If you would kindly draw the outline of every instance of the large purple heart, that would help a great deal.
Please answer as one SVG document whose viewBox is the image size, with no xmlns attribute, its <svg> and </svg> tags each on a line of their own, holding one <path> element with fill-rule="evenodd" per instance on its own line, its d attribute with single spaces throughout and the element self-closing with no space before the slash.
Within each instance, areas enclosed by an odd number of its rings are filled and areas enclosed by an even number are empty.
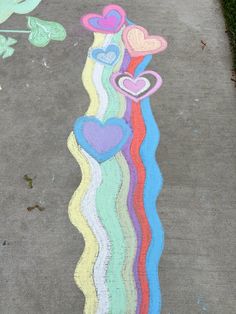
<svg viewBox="0 0 236 314">
<path fill-rule="evenodd" d="M 128 73 L 120 73 L 122 72 L 114 73 L 111 77 L 111 82 L 115 89 L 127 97 L 132 99 L 133 101 L 138 102 L 144 98 L 149 96 L 159 89 L 162 84 L 162 79 L 159 74 L 153 71 L 145 71 L 136 77 L 135 77 Z"/>
<path fill-rule="evenodd" d="M 97 15 L 99 14 L 92 13 L 85 15 L 81 18 L 81 22 L 83 26 L 91 31 L 95 32 L 106 33 L 115 33 L 119 31 L 125 22 L 126 17 L 126 13 L 125 12 L 120 6 L 111 4 L 105 7 L 104 7 L 102 15 Z"/>
<path fill-rule="evenodd" d="M 77 119 L 74 125 L 74 133 L 77 141 L 80 146 L 88 153 L 99 162 L 103 162 L 108 159 L 115 155 L 119 151 L 120 151 L 127 141 L 131 134 L 131 130 L 128 124 L 122 119 L 112 118 L 103 123 L 95 117 L 82 117 Z"/>
</svg>

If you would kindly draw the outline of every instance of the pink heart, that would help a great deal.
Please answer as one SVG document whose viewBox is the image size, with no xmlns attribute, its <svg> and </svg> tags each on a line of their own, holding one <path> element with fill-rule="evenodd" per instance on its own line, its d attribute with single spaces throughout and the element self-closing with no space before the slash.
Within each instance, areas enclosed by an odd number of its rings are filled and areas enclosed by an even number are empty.
<svg viewBox="0 0 236 314">
<path fill-rule="evenodd" d="M 111 77 L 111 83 L 116 90 L 122 94 L 136 102 L 137 102 L 149 96 L 159 89 L 162 84 L 162 79 L 159 74 L 153 71 L 145 71 L 138 75 L 135 79 L 131 74 L 127 73 L 120 73 L 122 72 L 114 73 Z M 148 77 L 152 78 L 153 84 L 149 79 Z"/>
<path fill-rule="evenodd" d="M 111 4 L 112 5 L 105 6 L 103 10 L 102 15 L 97 15 L 99 14 L 92 13 L 85 15 L 81 18 L 81 22 L 83 26 L 91 31 L 95 32 L 104 33 L 115 33 L 119 31 L 125 22 L 126 17 L 126 13 L 125 12 L 120 6 Z"/>
</svg>

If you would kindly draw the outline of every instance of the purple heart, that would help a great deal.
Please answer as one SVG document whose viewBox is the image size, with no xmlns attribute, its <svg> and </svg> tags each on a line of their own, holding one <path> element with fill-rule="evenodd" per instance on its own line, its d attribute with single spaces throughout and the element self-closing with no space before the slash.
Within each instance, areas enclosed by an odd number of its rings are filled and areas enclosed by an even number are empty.
<svg viewBox="0 0 236 314">
<path fill-rule="evenodd" d="M 85 124 L 84 123 L 83 134 L 87 141 L 97 152 L 102 153 L 106 152 L 111 149 L 118 144 L 121 140 L 123 136 L 123 133 L 121 128 L 117 125 L 107 125 L 101 126 L 96 122 L 92 121 Z"/>
<path fill-rule="evenodd" d="M 149 87 L 146 83 L 143 78 L 139 78 L 135 80 L 129 79 L 131 78 L 126 78 L 123 82 L 124 87 L 128 90 L 131 91 L 132 91 L 132 93 L 136 95 L 140 93 L 141 90 L 147 86 L 147 88 Z"/>
<path fill-rule="evenodd" d="M 94 117 L 85 117 L 78 118 L 74 125 L 74 133 L 77 141 L 85 151 L 98 161 L 102 162 L 112 157 L 124 146 L 131 134 L 130 126 L 123 119 L 113 118 L 109 119 L 104 123 Z"/>
</svg>

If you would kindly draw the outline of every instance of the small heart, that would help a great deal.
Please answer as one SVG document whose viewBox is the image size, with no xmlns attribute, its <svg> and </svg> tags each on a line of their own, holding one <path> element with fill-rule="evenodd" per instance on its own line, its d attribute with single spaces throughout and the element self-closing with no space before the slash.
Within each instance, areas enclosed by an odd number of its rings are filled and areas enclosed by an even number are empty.
<svg viewBox="0 0 236 314">
<path fill-rule="evenodd" d="M 85 15 L 81 18 L 81 22 L 83 26 L 91 31 L 95 32 L 104 33 L 115 33 L 119 31 L 125 22 L 126 17 L 126 13 L 125 12 L 120 6 L 116 5 L 109 5 L 105 7 L 104 8 L 102 14 L 103 15 L 97 15 L 99 14 L 92 13 Z"/>
<path fill-rule="evenodd" d="M 131 25 L 131 26 L 126 27 L 123 32 L 123 41 L 129 52 L 131 56 L 135 57 L 140 56 L 159 53 L 167 48 L 167 43 L 165 39 L 159 36 L 149 36 L 147 30 L 144 28 L 140 26 L 135 25 Z"/>
<path fill-rule="evenodd" d="M 123 119 L 113 118 L 109 119 L 105 122 L 101 122 L 101 121 L 94 117 L 84 117 L 77 119 L 74 125 L 74 133 L 78 144 L 89 154 L 99 162 L 103 162 L 113 157 L 116 153 L 120 151 L 125 144 L 132 133 L 130 128 L 128 124 Z"/>
<path fill-rule="evenodd" d="M 137 96 L 146 91 L 150 86 L 151 85 L 148 79 L 144 77 L 133 78 L 124 76 L 119 79 L 119 85 L 122 86 L 122 89 L 130 93 L 135 96 Z"/>
<path fill-rule="evenodd" d="M 144 98 L 149 96 L 159 89 L 162 84 L 162 79 L 159 74 L 153 71 L 143 71 L 139 76 L 135 77 L 128 73 L 120 73 L 122 72 L 114 73 L 111 77 L 111 82 L 115 89 L 127 97 L 137 102 Z"/>
<path fill-rule="evenodd" d="M 111 66 L 115 65 L 119 58 L 120 51 L 118 46 L 114 44 L 112 44 L 105 47 L 99 48 L 95 48 L 91 49 L 90 53 L 89 53 L 91 58 L 95 59 L 94 60 L 99 62 L 103 64 L 103 65 L 107 65 Z"/>
</svg>

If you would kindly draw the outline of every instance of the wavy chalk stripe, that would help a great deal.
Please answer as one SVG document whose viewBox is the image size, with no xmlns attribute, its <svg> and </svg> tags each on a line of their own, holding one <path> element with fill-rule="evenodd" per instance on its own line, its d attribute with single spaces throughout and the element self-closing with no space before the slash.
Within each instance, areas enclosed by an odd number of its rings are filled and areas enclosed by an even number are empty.
<svg viewBox="0 0 236 314">
<path fill-rule="evenodd" d="M 141 157 L 146 171 L 146 177 L 144 191 L 144 204 L 146 213 L 151 230 L 151 242 L 147 252 L 146 263 L 146 268 L 150 293 L 148 314 L 152 314 L 161 313 L 161 297 L 160 286 L 158 276 L 158 267 L 164 244 L 164 231 L 156 209 L 156 200 L 161 190 L 163 181 L 161 173 L 157 163 L 155 154 L 159 143 L 160 133 L 151 109 L 150 98 L 148 97 L 141 101 L 141 109 L 146 131 L 146 135 L 141 147 L 140 150 Z M 147 55 L 137 68 L 134 75 L 138 75 L 145 69 L 152 59 L 152 55 Z"/>
<path fill-rule="evenodd" d="M 96 200 L 97 204 L 97 209 L 102 222 L 109 236 L 111 243 L 111 258 L 108 265 L 107 276 L 107 282 L 110 300 L 109 309 L 109 313 L 125 313 L 126 305 L 126 301 L 125 288 L 121 273 L 124 261 L 125 250 L 124 243 L 125 243 L 123 234 L 121 230 L 120 224 L 116 214 L 116 198 L 120 188 L 122 179 L 119 166 L 115 158 L 113 158 L 101 164 L 102 174 L 103 180 L 101 186 L 98 188 Z"/>
<path fill-rule="evenodd" d="M 133 272 L 133 267 L 136 251 L 137 246 L 137 242 L 133 225 L 130 218 L 129 214 L 127 201 L 128 197 L 130 182 L 130 172 L 128 164 L 122 153 L 121 152 L 116 155 L 116 159 L 119 165 L 123 178 L 122 183 L 117 199 L 117 203 L 116 205 L 119 217 L 125 240 L 125 259 L 122 273 L 124 280 L 126 288 L 126 299 L 127 297 L 126 313 L 135 313 L 136 309 L 137 299 L 137 294 Z"/>
<path fill-rule="evenodd" d="M 140 148 L 145 136 L 146 131 L 144 122 L 142 118 L 140 103 L 132 102 L 131 119 L 131 123 L 133 131 L 133 139 L 130 147 L 131 157 L 135 166 L 137 170 L 137 180 L 134 192 L 133 198 L 133 202 L 134 206 L 141 228 L 141 243 L 140 252 L 138 258 L 138 273 L 141 285 L 141 298 L 140 313 L 148 313 L 149 293 L 149 288 L 146 271 L 146 256 L 148 248 L 150 243 L 151 237 L 150 229 L 145 210 L 143 198 L 144 185 L 146 177 L 146 173 L 140 154 Z"/>
</svg>

